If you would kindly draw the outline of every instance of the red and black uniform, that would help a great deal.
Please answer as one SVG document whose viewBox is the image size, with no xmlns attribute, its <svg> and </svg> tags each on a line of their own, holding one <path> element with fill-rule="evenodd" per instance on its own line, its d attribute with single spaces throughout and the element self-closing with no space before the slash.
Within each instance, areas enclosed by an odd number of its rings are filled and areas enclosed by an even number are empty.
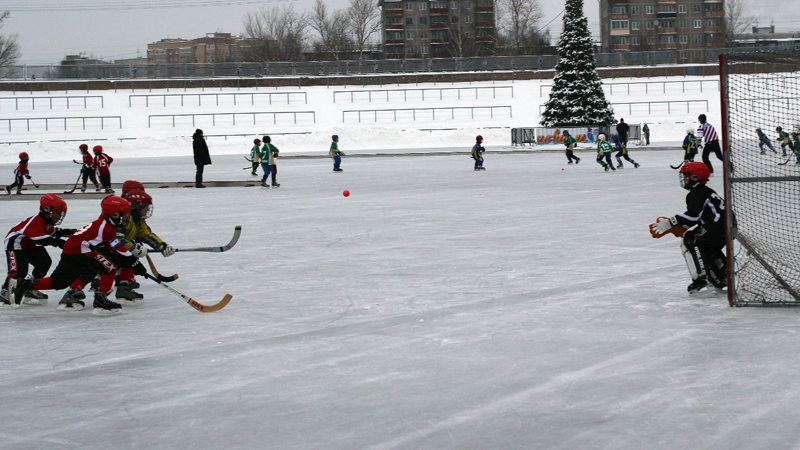
<svg viewBox="0 0 800 450">
<path fill-rule="evenodd" d="M 60 261 L 50 277 L 33 281 L 33 288 L 38 290 L 63 289 L 72 285 L 73 290 L 80 290 L 98 274 L 102 275 L 98 292 L 108 292 L 112 289 L 117 267 L 132 267 L 137 274 L 146 273 L 145 269 L 131 253 L 125 248 L 113 226 L 102 216 L 71 235 L 64 245 Z"/>
<path fill-rule="evenodd" d="M 81 169 L 83 190 L 86 190 L 87 182 L 90 178 L 95 187 L 99 187 L 94 167 L 94 159 L 88 152 L 82 154 L 82 165 Z"/>
<path fill-rule="evenodd" d="M 111 191 L 110 169 L 109 166 L 114 161 L 113 158 L 106 154 L 101 152 L 96 152 L 96 153 L 91 166 L 96 172 L 99 178 L 100 183 L 107 191 Z"/>
<path fill-rule="evenodd" d="M 29 264 L 34 267 L 32 274 L 34 278 L 44 277 L 50 269 L 52 262 L 44 246 L 63 247 L 64 243 L 63 237 L 68 236 L 76 230 L 58 228 L 48 223 L 44 217 L 43 212 L 24 220 L 10 230 L 4 239 L 4 245 L 8 267 L 8 274 L 2 286 L 7 287 L 8 279 L 13 278 L 23 279 L 27 275 Z"/>
<path fill-rule="evenodd" d="M 28 168 L 28 158 L 20 161 L 18 165 L 14 170 L 15 182 L 5 188 L 9 193 L 13 188 L 17 188 L 17 193 L 19 193 L 24 185 L 24 178 L 30 179 L 30 174 Z"/>
</svg>

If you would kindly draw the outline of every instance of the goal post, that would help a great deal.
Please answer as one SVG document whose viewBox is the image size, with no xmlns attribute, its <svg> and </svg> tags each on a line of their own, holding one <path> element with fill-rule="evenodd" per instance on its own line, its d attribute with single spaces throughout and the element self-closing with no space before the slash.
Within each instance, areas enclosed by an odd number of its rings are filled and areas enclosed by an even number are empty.
<svg viewBox="0 0 800 450">
<path fill-rule="evenodd" d="M 730 306 L 800 306 L 800 147 L 795 145 L 795 138 L 800 131 L 800 51 L 776 52 L 724 53 L 719 59 L 724 161 L 724 180 L 728 274 L 728 298 Z"/>
</svg>

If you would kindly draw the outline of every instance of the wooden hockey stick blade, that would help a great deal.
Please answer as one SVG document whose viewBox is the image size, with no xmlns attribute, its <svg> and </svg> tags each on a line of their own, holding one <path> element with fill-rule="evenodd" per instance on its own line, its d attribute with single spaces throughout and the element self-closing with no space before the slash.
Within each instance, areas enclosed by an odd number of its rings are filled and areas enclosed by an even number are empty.
<svg viewBox="0 0 800 450">
<path fill-rule="evenodd" d="M 198 311 L 203 312 L 215 312 L 225 307 L 229 303 L 233 295 L 227 294 L 217 303 L 210 305 L 206 305 L 199 303 L 193 299 L 181 293 L 170 286 L 163 283 L 155 277 L 149 274 L 145 274 L 146 277 L 154 281 L 174 294 L 182 298 L 185 302 Z"/>
<path fill-rule="evenodd" d="M 687 161 L 683 161 L 678 165 L 676 166 L 670 165 L 671 168 L 676 170 L 682 167 L 682 165 Z"/>
<path fill-rule="evenodd" d="M 239 239 L 241 232 L 241 225 L 237 225 L 235 228 L 234 234 L 229 243 L 224 246 L 220 247 L 202 247 L 186 249 L 175 249 L 176 252 L 187 252 L 191 251 L 204 252 L 224 252 L 230 249 L 235 246 Z"/>
<path fill-rule="evenodd" d="M 72 159 L 73 163 L 81 165 L 83 165 L 83 163 L 73 159 L 73 161 Z"/>
<path fill-rule="evenodd" d="M 160 281 L 165 282 L 171 282 L 177 280 L 179 277 L 177 273 L 168 277 L 160 274 L 155 267 L 153 262 L 149 255 L 145 255 L 147 260 L 150 268 L 152 272 Z"/>
</svg>

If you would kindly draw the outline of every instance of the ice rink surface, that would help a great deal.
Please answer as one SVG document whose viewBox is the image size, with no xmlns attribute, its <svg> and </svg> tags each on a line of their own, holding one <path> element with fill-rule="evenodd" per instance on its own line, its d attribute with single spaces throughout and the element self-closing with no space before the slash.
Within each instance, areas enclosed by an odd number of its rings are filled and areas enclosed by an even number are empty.
<svg viewBox="0 0 800 450">
<path fill-rule="evenodd" d="M 685 292 L 690 280 L 675 238 L 652 239 L 646 226 L 658 216 L 683 212 L 685 193 L 669 164 L 679 163 L 682 152 L 630 150 L 641 166 L 605 174 L 588 152 L 579 166 L 566 166 L 563 154 L 486 154 L 486 172 L 475 172 L 467 155 L 344 159 L 343 173 L 333 174 L 329 159 L 278 160 L 280 189 L 232 188 L 150 190 L 156 206 L 150 226 L 176 248 L 225 244 L 236 225 L 243 225 L 242 238 L 231 251 L 219 254 L 186 253 L 154 258 L 160 273 L 181 275 L 172 286 L 203 303 L 214 303 L 230 292 L 234 300 L 220 312 L 201 314 L 157 284 L 141 281 L 146 303 L 106 318 L 55 309 L 62 292 L 50 291 L 50 305 L 0 311 L 0 402 L 3 414 L 0 449 L 673 449 L 788 449 L 800 446 L 797 309 L 728 308 L 725 297 L 691 298 Z M 193 179 L 191 157 L 120 159 L 112 168 L 114 180 L 164 181 Z M 214 157 L 205 179 L 248 179 L 241 156 Z M 80 227 L 99 216 L 99 200 L 70 200 L 64 227 Z M 37 202 L 1 202 L 0 229 L 6 230 L 38 210 Z M 38 183 L 62 182 L 77 169 L 70 163 L 37 163 L 34 174 Z M 721 191 L 720 177 L 711 185 Z M 9 175 L 12 164 L 0 166 Z"/>
</svg>

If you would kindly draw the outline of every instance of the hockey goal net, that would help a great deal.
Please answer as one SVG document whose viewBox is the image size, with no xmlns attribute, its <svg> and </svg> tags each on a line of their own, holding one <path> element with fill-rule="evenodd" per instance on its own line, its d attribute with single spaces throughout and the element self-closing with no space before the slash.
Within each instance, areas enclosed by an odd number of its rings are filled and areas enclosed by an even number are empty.
<svg viewBox="0 0 800 450">
<path fill-rule="evenodd" d="M 720 66 L 723 121 L 723 143 L 725 155 L 725 195 L 728 230 L 728 298 L 731 306 L 777 306 L 800 305 L 800 161 L 800 148 L 795 148 L 795 133 L 800 132 L 800 52 L 758 52 L 738 54 L 725 54 L 720 57 Z"/>
</svg>

